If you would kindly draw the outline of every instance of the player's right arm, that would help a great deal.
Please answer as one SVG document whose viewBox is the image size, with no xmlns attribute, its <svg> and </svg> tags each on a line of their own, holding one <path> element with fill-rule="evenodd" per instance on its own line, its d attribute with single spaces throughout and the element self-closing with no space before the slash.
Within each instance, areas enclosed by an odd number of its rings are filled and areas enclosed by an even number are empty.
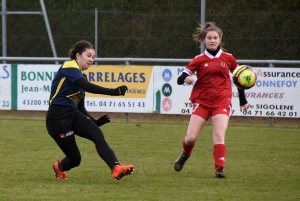
<svg viewBox="0 0 300 201">
<path fill-rule="evenodd" d="M 177 82 L 178 85 L 182 85 L 184 83 L 188 84 L 192 84 L 194 81 L 193 77 L 194 73 L 199 67 L 199 57 L 203 56 L 202 55 L 198 55 L 187 65 L 181 75 L 178 77 Z"/>
<path fill-rule="evenodd" d="M 97 94 L 101 94 L 115 96 L 124 95 L 128 88 L 124 85 L 116 88 L 114 89 L 102 87 L 91 83 L 89 81 L 88 82 L 86 78 L 82 77 L 75 81 L 74 82 L 75 86 L 76 85 L 85 91 L 91 93 Z"/>
<path fill-rule="evenodd" d="M 105 88 L 91 83 L 87 80 L 85 74 L 83 74 L 81 68 L 80 68 L 75 60 L 71 60 L 73 61 L 68 61 L 64 63 L 61 69 L 62 70 L 62 74 L 71 82 L 85 91 L 91 93 L 109 95 L 113 96 L 117 96 L 124 95 L 128 88 L 125 85 L 117 87 L 116 89 Z"/>
<path fill-rule="evenodd" d="M 187 78 L 186 77 L 190 76 L 186 73 L 184 72 L 178 77 L 177 82 L 178 85 L 181 85 L 185 82 L 183 81 Z"/>
</svg>

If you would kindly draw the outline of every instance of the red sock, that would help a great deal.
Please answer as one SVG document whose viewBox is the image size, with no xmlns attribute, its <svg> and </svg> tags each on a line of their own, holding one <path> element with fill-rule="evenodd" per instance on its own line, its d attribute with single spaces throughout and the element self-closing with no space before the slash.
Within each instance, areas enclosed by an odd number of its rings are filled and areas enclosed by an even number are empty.
<svg viewBox="0 0 300 201">
<path fill-rule="evenodd" d="M 194 147 L 194 145 L 187 145 L 184 140 L 182 144 L 183 148 L 183 153 L 185 157 L 189 158 Z"/>
<path fill-rule="evenodd" d="M 223 169 L 225 165 L 226 153 L 226 149 L 225 144 L 215 144 L 214 147 L 214 152 L 213 152 L 215 163 L 215 167 L 216 171 L 218 169 Z"/>
</svg>

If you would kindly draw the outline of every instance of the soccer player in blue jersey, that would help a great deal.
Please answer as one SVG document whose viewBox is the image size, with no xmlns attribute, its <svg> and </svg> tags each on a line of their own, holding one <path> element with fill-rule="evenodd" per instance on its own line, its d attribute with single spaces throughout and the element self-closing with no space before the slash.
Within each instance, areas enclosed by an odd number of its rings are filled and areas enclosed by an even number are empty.
<svg viewBox="0 0 300 201">
<path fill-rule="evenodd" d="M 62 160 L 58 160 L 54 163 L 53 167 L 57 179 L 68 179 L 66 172 L 75 167 L 79 166 L 81 161 L 81 155 L 75 140 L 75 135 L 85 138 L 94 142 L 97 151 L 99 155 L 105 162 L 111 170 L 112 175 L 115 180 L 120 180 L 123 176 L 131 174 L 134 169 L 134 165 L 126 165 L 120 164 L 114 152 L 109 146 L 99 126 L 110 122 L 109 116 L 105 115 L 96 120 L 88 113 L 84 106 L 85 92 L 115 96 L 124 96 L 127 90 L 125 84 L 114 89 L 106 88 L 90 83 L 87 79 L 83 71 L 88 69 L 92 64 L 95 56 L 95 52 L 92 44 L 87 41 L 83 40 L 76 43 L 69 53 L 70 61 L 66 61 L 59 69 L 52 82 L 49 105 L 46 117 L 46 126 L 49 134 L 55 141 L 59 147 L 64 152 L 65 156 Z"/>
</svg>

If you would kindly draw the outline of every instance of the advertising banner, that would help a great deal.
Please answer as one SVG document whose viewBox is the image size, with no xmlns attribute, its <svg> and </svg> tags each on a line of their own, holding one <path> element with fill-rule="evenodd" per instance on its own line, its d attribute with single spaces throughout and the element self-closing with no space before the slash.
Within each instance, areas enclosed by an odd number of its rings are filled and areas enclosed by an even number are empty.
<svg viewBox="0 0 300 201">
<path fill-rule="evenodd" d="M 241 116 L 250 116 L 285 117 L 293 117 L 300 118 L 300 68 L 260 68 L 256 67 L 258 68 L 253 68 L 257 75 L 257 81 L 254 87 L 250 89 L 245 91 L 245 94 L 248 102 L 254 106 L 247 112 L 241 113 L 238 108 L 239 104 L 238 94 L 236 87 L 233 87 L 233 106 L 232 115 Z"/>
<path fill-rule="evenodd" d="M 48 109 L 50 93 L 51 83 L 60 65 L 48 65 L 30 64 L 26 65 L 20 64 L 22 65 L 18 65 L 17 74 L 17 91 L 18 91 L 16 99 L 17 99 L 17 110 L 46 110 Z"/>
<path fill-rule="evenodd" d="M 193 85 L 184 84 L 180 85 L 177 84 L 177 80 L 178 76 L 182 74 L 184 67 L 178 66 L 154 66 L 155 77 L 154 78 L 154 96 L 155 102 L 154 113 L 169 114 L 191 114 L 192 105 L 189 99 L 190 95 Z M 197 80 L 196 76 L 194 76 L 194 80 Z"/>
<path fill-rule="evenodd" d="M 177 85 L 177 79 L 184 69 L 184 66 L 116 66 L 105 65 L 101 66 L 93 66 L 85 72 L 89 81 L 103 87 L 114 88 L 125 84 L 128 88 L 128 92 L 123 96 L 110 96 L 86 93 L 86 100 L 85 104 L 88 111 L 97 112 L 159 113 L 164 114 L 191 114 L 192 104 L 189 100 L 190 95 L 193 85 Z M 254 69 L 257 75 L 257 81 L 254 87 L 244 92 L 249 103 L 253 105 L 247 112 L 240 112 L 238 93 L 237 88 L 233 85 L 231 116 L 251 116 L 274 117 L 290 117 L 299 118 L 300 112 L 300 69 L 296 68 L 274 68 L 256 67 Z M 0 110 L 48 110 L 51 83 L 60 65 L 54 65 L 24 64 L 18 65 L 2 64 L 0 67 Z"/>
<path fill-rule="evenodd" d="M 231 116 L 252 116 L 275 117 L 300 117 L 300 69 L 294 68 L 261 68 L 253 68 L 257 74 L 257 81 L 254 87 L 245 91 L 245 94 L 248 102 L 254 106 L 246 112 L 240 112 L 239 102 L 237 88 L 232 84 L 233 89 L 232 98 L 232 107 Z M 184 67 L 176 66 L 155 66 L 154 91 L 155 100 L 154 112 L 165 114 L 191 114 L 192 105 L 189 99 L 192 88 L 192 85 L 177 85 L 177 79 L 184 69 Z"/>
<path fill-rule="evenodd" d="M 99 66 L 94 66 L 83 72 L 87 75 L 87 79 L 92 83 L 103 87 L 110 88 L 116 88 L 125 84 L 128 88 L 128 90 L 124 96 L 111 96 L 87 93 L 86 94 L 86 100 L 85 105 L 88 111 L 103 112 L 114 112 L 147 113 L 152 113 L 153 107 L 153 77 L 152 66 L 120 66 L 103 65 Z"/>
<path fill-rule="evenodd" d="M 0 64 L 0 110 L 11 110 L 11 106 L 12 104 L 11 99 L 12 95 L 11 90 L 11 65 L 9 64 Z"/>
</svg>

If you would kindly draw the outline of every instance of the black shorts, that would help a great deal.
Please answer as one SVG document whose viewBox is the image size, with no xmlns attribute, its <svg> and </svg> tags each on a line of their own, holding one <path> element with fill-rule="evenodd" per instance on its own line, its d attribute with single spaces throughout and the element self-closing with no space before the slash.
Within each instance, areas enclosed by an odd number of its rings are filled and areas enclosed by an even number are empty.
<svg viewBox="0 0 300 201">
<path fill-rule="evenodd" d="M 79 158 L 80 154 L 75 140 L 75 135 L 85 138 L 92 141 L 96 144 L 99 144 L 105 141 L 104 136 L 100 128 L 96 124 L 95 122 L 81 112 L 76 108 L 69 107 L 67 106 L 51 105 L 47 113 L 46 118 L 46 126 L 49 134 L 56 142 L 61 149 L 66 155 L 67 157 L 72 158 Z"/>
<path fill-rule="evenodd" d="M 92 119 L 91 119 L 76 108 L 69 107 L 67 106 L 51 105 L 47 113 L 46 118 L 46 125 L 48 132 L 53 139 L 57 141 L 61 138 L 68 137 L 68 135 L 75 134 L 79 136 L 90 140 L 96 143 L 97 141 L 105 139 L 101 130 Z"/>
<path fill-rule="evenodd" d="M 75 108 L 67 106 L 54 105 L 50 105 L 46 115 L 46 126 L 49 134 L 53 137 L 60 134 L 67 133 L 73 130 L 72 126 L 73 120 L 77 112 L 81 112 L 76 108 Z"/>
</svg>

